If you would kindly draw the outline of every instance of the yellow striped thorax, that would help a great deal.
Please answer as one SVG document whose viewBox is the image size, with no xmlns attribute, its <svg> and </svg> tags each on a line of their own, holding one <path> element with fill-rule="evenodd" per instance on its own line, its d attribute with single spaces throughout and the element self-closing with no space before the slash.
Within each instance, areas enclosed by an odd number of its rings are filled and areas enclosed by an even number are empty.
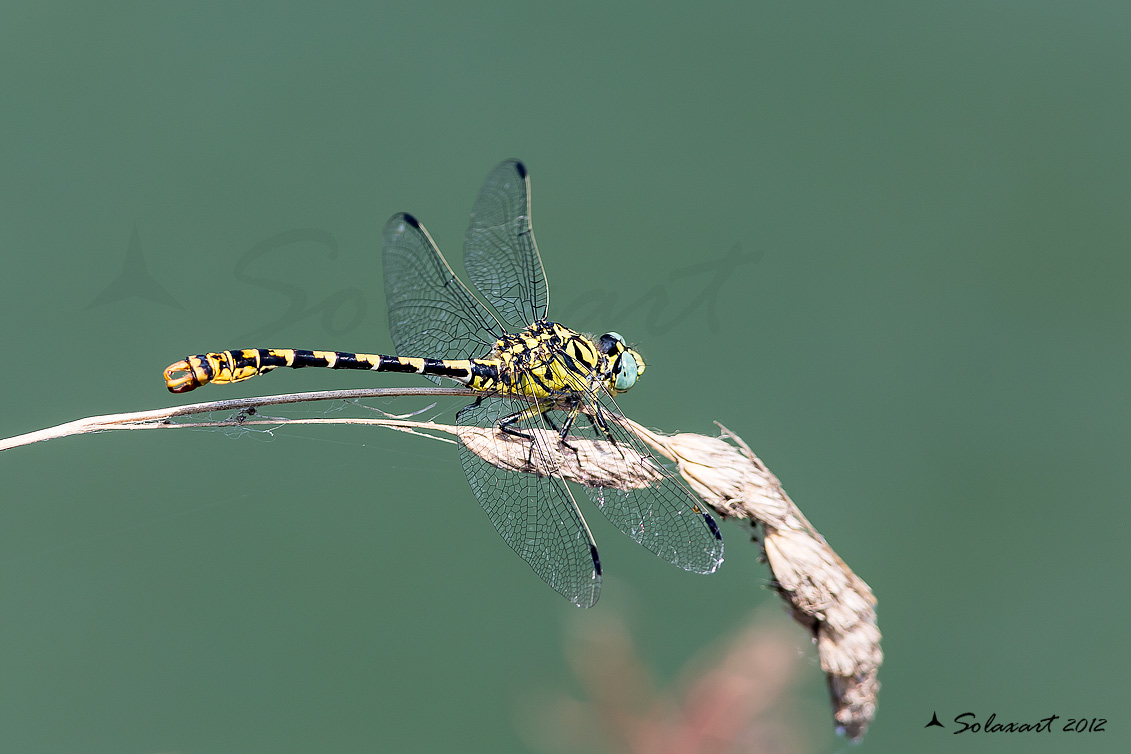
<svg viewBox="0 0 1131 754">
<path fill-rule="evenodd" d="M 626 344 L 622 336 L 616 333 L 607 333 L 596 340 L 556 323 L 542 320 L 517 333 L 505 336 L 497 341 L 491 355 L 481 362 L 497 362 L 497 384 L 479 384 L 473 380 L 470 386 L 476 389 L 511 392 L 537 398 L 546 398 L 564 392 L 576 392 L 592 395 L 602 384 L 612 396 L 629 390 L 646 367 L 640 354 Z"/>
</svg>

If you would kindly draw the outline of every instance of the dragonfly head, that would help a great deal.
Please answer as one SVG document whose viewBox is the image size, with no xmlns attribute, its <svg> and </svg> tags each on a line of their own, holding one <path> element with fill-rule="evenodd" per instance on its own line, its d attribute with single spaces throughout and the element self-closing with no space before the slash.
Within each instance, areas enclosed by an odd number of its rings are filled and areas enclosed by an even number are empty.
<svg viewBox="0 0 1131 754">
<path fill-rule="evenodd" d="M 609 360 L 610 367 L 608 381 L 614 393 L 627 391 L 634 385 L 637 379 L 645 370 L 645 364 L 640 354 L 628 346 L 621 335 L 611 331 L 601 336 L 598 343 L 598 348 Z"/>
</svg>

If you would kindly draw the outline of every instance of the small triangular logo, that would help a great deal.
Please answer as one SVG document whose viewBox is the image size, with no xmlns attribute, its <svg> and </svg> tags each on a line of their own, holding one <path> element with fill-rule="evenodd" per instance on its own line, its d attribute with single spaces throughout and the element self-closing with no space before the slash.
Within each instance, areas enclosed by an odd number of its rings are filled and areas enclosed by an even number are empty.
<svg viewBox="0 0 1131 754">
<path fill-rule="evenodd" d="M 142 298 L 183 310 L 183 306 L 166 291 L 148 271 L 141 247 L 137 228 L 135 223 L 131 236 L 122 269 L 118 275 L 86 308 L 91 309 L 110 303 L 131 298 Z"/>
<path fill-rule="evenodd" d="M 925 727 L 944 727 L 938 720 L 937 713 L 933 712 L 932 719 Z"/>
</svg>

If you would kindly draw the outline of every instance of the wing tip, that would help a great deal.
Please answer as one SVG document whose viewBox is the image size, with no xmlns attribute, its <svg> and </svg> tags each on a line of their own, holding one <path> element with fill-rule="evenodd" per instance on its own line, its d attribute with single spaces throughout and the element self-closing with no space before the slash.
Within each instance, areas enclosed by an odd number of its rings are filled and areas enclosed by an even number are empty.
<svg viewBox="0 0 1131 754">
<path fill-rule="evenodd" d="M 563 593 L 571 603 L 580 608 L 585 609 L 594 607 L 600 596 L 602 581 L 602 571 L 599 554 L 595 545 L 590 543 L 590 550 L 593 566 L 591 578 L 587 584 L 588 588 L 577 594 L 571 595 Z"/>
<path fill-rule="evenodd" d="M 724 561 L 724 542 L 718 524 L 708 511 L 702 510 L 700 512 L 707 527 L 715 541 L 709 543 L 705 553 L 709 556 L 709 562 L 702 562 L 684 565 L 684 569 L 701 574 L 711 574 L 717 571 Z"/>
<path fill-rule="evenodd" d="M 712 515 L 708 512 L 704 510 L 703 514 L 709 529 L 714 536 L 718 547 L 712 551 L 714 558 L 713 565 L 707 573 L 714 573 L 722 564 L 724 560 L 724 541 L 719 527 Z"/>
<path fill-rule="evenodd" d="M 709 512 L 703 511 L 703 515 L 707 525 L 717 541 L 722 542 L 723 538 L 721 532 L 715 519 L 711 516 Z"/>
<path fill-rule="evenodd" d="M 404 233 L 406 229 L 404 226 L 408 226 L 417 230 L 422 230 L 422 225 L 418 219 L 413 215 L 407 212 L 399 212 L 392 215 L 386 223 L 385 228 L 386 235 L 393 234 L 395 235 Z"/>
</svg>

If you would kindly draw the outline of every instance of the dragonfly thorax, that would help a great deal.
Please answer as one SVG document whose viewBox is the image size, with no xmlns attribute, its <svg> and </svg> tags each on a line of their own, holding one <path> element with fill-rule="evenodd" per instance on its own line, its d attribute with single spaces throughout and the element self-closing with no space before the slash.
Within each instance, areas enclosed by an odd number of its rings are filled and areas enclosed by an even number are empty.
<svg viewBox="0 0 1131 754">
<path fill-rule="evenodd" d="M 497 341 L 489 359 L 497 363 L 498 384 L 506 390 L 538 398 L 550 397 L 564 393 L 592 394 L 603 386 L 612 396 L 630 389 L 644 369 L 644 363 L 639 354 L 628 346 L 619 334 L 609 333 L 595 339 L 554 322 L 539 320 L 518 333 L 505 335 Z"/>
</svg>

